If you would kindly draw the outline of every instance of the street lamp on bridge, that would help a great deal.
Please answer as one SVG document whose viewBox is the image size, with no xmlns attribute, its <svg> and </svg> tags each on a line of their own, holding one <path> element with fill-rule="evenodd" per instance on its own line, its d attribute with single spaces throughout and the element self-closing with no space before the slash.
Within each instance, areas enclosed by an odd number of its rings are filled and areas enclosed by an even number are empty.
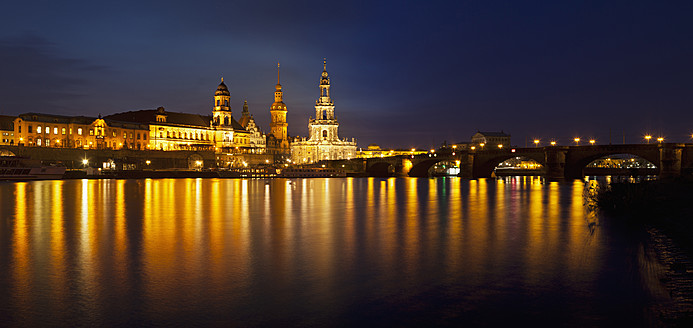
<svg viewBox="0 0 693 328">
<path fill-rule="evenodd" d="M 540 141 L 539 139 L 534 139 L 534 141 L 533 141 L 535 145 L 535 148 L 539 146 L 538 145 Z"/>
<path fill-rule="evenodd" d="M 576 143 L 576 146 L 579 145 L 580 139 L 581 138 L 578 137 L 574 138 L 574 142 Z"/>
<path fill-rule="evenodd" d="M 664 141 L 664 138 L 662 137 L 658 137 L 657 140 L 660 144 L 661 143 Z"/>
<path fill-rule="evenodd" d="M 596 141 L 594 139 L 590 139 L 589 142 L 591 145 L 594 145 Z"/>
<path fill-rule="evenodd" d="M 650 139 L 653 137 L 650 135 L 645 135 L 644 137 L 646 140 L 649 145 Z"/>
<path fill-rule="evenodd" d="M 556 141 L 551 140 L 553 141 L 550 142 L 551 146 L 555 146 L 556 145 Z"/>
</svg>

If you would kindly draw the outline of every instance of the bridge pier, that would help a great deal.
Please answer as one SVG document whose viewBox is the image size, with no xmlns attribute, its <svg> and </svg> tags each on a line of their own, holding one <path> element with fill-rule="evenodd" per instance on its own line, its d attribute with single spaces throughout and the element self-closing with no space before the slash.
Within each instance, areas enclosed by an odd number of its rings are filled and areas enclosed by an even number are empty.
<svg viewBox="0 0 693 328">
<path fill-rule="evenodd" d="M 566 178 L 565 172 L 566 160 L 566 155 L 568 151 L 568 147 L 545 147 L 545 170 L 546 178 L 550 180 L 560 180 Z"/>
<path fill-rule="evenodd" d="M 685 145 L 681 144 L 661 144 L 659 150 L 660 158 L 659 167 L 660 169 L 659 178 L 662 179 L 672 178 L 681 176 L 682 164 L 682 151 Z"/>
<path fill-rule="evenodd" d="M 469 152 L 460 154 L 460 165 L 459 163 L 460 173 L 457 175 L 460 177 L 470 179 L 475 178 L 473 175 L 474 152 Z"/>
</svg>

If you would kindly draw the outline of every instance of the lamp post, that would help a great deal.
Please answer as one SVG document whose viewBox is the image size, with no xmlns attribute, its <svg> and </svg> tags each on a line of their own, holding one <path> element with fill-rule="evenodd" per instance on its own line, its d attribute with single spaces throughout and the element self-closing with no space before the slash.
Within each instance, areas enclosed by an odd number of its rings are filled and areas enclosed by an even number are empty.
<svg viewBox="0 0 693 328">
<path fill-rule="evenodd" d="M 501 149 L 503 148 L 503 145 L 502 144 L 498 144 L 498 148 Z"/>
<path fill-rule="evenodd" d="M 663 142 L 664 138 L 662 137 L 658 137 L 657 140 L 660 144 Z"/>
<path fill-rule="evenodd" d="M 646 135 L 643 137 L 647 140 L 646 141 L 648 145 L 650 143 L 650 139 L 653 137 L 650 135 Z"/>
<path fill-rule="evenodd" d="M 539 146 L 538 145 L 540 141 L 539 139 L 534 139 L 534 141 L 533 141 L 535 145 L 535 148 Z"/>
<path fill-rule="evenodd" d="M 594 139 L 590 139 L 589 142 L 591 145 L 594 145 L 596 141 Z"/>
<path fill-rule="evenodd" d="M 577 137 L 575 138 L 574 139 L 575 144 L 576 142 L 576 146 L 578 146 L 580 141 L 580 139 L 581 138 Z"/>
<path fill-rule="evenodd" d="M 556 145 L 556 141 L 552 141 L 550 142 L 551 146 L 555 146 Z"/>
</svg>

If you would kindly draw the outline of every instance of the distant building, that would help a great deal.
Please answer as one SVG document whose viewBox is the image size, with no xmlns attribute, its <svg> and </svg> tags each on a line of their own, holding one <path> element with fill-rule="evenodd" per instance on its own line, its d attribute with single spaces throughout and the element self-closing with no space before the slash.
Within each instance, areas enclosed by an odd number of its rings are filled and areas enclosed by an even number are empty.
<svg viewBox="0 0 693 328">
<path fill-rule="evenodd" d="M 163 107 L 118 113 L 103 117 L 68 116 L 34 113 L 28 113 L 13 117 L 13 129 L 3 133 L 14 133 L 14 144 L 35 147 L 100 149 L 171 150 L 204 150 L 227 154 L 265 154 L 265 137 L 255 123 L 245 104 L 242 116 L 243 125 L 233 118 L 230 103 L 230 92 L 222 80 L 214 93 L 214 106 L 211 115 L 190 114 L 166 111 Z M 0 118 L 0 129 L 6 127 Z"/>
<path fill-rule="evenodd" d="M 308 127 L 310 136 L 307 140 L 303 138 L 297 141 L 291 143 L 291 151 L 292 161 L 298 164 L 311 163 L 323 160 L 331 160 L 350 159 L 356 157 L 356 144 L 355 140 L 350 141 L 339 139 L 338 132 L 339 123 L 337 121 L 334 109 L 334 104 L 329 94 L 330 82 L 326 68 L 326 62 L 324 62 L 324 69 L 321 77 L 319 86 L 320 90 L 320 96 L 315 105 L 316 115 L 315 119 L 310 118 Z"/>
<path fill-rule="evenodd" d="M 14 121 L 16 117 L 10 116 L 0 115 L 0 145 L 14 145 Z"/>
<path fill-rule="evenodd" d="M 502 131 L 500 132 L 483 132 L 479 131 L 471 137 L 471 146 L 480 147 L 483 149 L 496 149 L 498 145 L 502 145 L 502 147 L 510 147 L 511 143 L 511 138 L 510 134 L 507 134 Z"/>
<path fill-rule="evenodd" d="M 417 155 L 424 154 L 428 153 L 428 150 L 406 149 L 408 150 L 398 149 L 382 149 L 376 144 L 371 144 L 365 149 L 358 149 L 356 158 L 369 158 L 384 157 L 406 155 Z"/>
</svg>

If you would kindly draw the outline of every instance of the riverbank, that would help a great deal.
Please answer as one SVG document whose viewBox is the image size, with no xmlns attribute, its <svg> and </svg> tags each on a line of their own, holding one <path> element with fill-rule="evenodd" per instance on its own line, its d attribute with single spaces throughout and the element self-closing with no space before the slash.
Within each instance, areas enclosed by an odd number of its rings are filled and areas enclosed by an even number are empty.
<svg viewBox="0 0 693 328">
<path fill-rule="evenodd" d="M 663 267 L 659 274 L 659 282 L 668 292 L 671 301 L 657 310 L 661 319 L 667 326 L 684 327 L 693 327 L 693 179 L 677 179 L 664 181 L 645 181 L 638 183 L 611 183 L 607 188 L 599 188 L 591 195 L 596 207 L 610 218 L 622 224 L 626 224 L 624 228 L 640 231 L 647 237 L 645 246 Z"/>
</svg>

